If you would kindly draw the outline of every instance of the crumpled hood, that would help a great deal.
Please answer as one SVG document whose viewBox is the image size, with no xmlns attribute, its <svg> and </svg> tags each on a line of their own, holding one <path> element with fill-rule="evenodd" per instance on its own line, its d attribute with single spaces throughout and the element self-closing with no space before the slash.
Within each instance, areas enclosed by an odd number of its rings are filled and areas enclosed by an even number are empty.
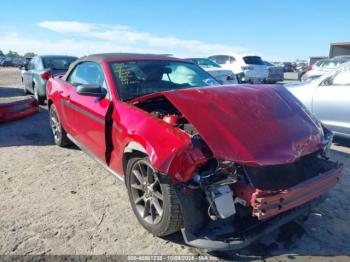
<svg viewBox="0 0 350 262">
<path fill-rule="evenodd" d="M 238 86 L 224 86 L 177 90 L 162 93 L 185 117 L 197 130 L 209 147 L 216 158 L 233 161 L 247 165 L 275 165 L 293 162 L 302 156 L 317 151 L 323 147 L 324 139 L 322 128 L 318 123 L 314 123 L 311 119 L 296 102 L 295 98 L 282 86 L 266 85 L 262 86 L 252 85 L 242 85 Z"/>
</svg>

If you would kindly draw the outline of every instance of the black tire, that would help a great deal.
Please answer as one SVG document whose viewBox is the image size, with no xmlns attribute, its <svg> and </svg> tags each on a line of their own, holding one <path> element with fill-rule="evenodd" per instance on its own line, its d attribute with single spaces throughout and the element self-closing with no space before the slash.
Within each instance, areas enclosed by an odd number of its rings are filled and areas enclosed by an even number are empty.
<svg viewBox="0 0 350 262">
<path fill-rule="evenodd" d="M 37 101 L 39 105 L 44 105 L 45 103 L 45 97 L 44 97 L 40 95 L 39 94 L 35 85 L 33 85 L 33 89 L 34 97 Z"/>
<path fill-rule="evenodd" d="M 131 158 L 128 162 L 126 173 L 126 184 L 131 205 L 134 212 L 138 220 L 144 228 L 156 236 L 167 236 L 180 230 L 183 224 L 183 218 L 181 210 L 180 203 L 174 188 L 169 178 L 156 173 L 149 160 L 148 157 L 138 157 L 136 158 Z M 146 203 L 145 199 L 138 201 L 141 197 L 146 195 L 146 189 L 134 188 L 137 186 L 142 188 L 141 181 L 136 178 L 135 170 L 139 170 L 142 178 L 147 178 L 144 180 L 147 184 L 147 188 L 152 188 L 149 199 L 149 211 L 145 213 L 146 207 Z M 157 216 L 158 210 L 156 207 L 156 201 L 158 201 L 158 207 L 162 208 L 161 216 Z M 140 168 L 145 167 L 143 174 Z M 153 172 L 154 181 L 152 181 L 152 177 L 151 172 Z M 141 215 L 147 213 L 147 216 Z M 160 195 L 163 197 L 161 201 Z M 141 208 L 143 204 L 144 209 Z"/>
<path fill-rule="evenodd" d="M 52 104 L 49 108 L 49 117 L 51 129 L 54 137 L 54 140 L 55 144 L 61 147 L 65 147 L 72 144 L 71 143 L 71 142 L 67 136 L 67 134 L 62 125 L 59 118 L 56 108 L 54 104 Z"/>
</svg>

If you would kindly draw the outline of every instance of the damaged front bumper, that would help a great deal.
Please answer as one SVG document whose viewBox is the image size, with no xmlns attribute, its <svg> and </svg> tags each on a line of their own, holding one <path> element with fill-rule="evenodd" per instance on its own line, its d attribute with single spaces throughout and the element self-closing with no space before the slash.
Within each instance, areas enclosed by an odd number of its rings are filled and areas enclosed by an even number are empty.
<svg viewBox="0 0 350 262">
<path fill-rule="evenodd" d="M 246 228 L 236 228 L 233 223 L 228 223 L 228 221 L 214 221 L 205 228 L 198 234 L 194 234 L 185 228 L 181 230 L 186 244 L 199 248 L 206 249 L 210 251 L 218 251 L 239 250 L 251 244 L 263 236 L 268 234 L 288 223 L 304 216 L 304 215 L 309 213 L 312 208 L 322 201 L 323 197 L 313 201 L 263 222 L 261 221 L 257 221 Z"/>
<path fill-rule="evenodd" d="M 283 191 L 279 193 L 269 194 L 262 191 L 257 191 L 255 195 L 255 202 L 253 211 L 253 215 L 257 217 L 260 220 L 266 219 L 272 217 L 285 211 L 304 204 L 321 195 L 325 193 L 335 186 L 339 181 L 342 173 L 341 172 L 343 165 L 339 164 L 337 167 L 293 187 Z"/>
<path fill-rule="evenodd" d="M 210 250 L 238 250 L 250 244 L 265 235 L 275 230 L 285 224 L 298 218 L 308 214 L 311 208 L 319 203 L 323 198 L 324 193 L 334 187 L 341 177 L 342 164 L 334 163 L 334 167 L 325 172 L 285 190 L 279 191 L 265 191 L 241 187 L 237 182 L 233 187 L 233 192 L 245 191 L 246 199 L 243 199 L 251 209 L 251 214 L 247 216 L 241 217 L 234 215 L 226 219 L 220 219 L 213 221 L 209 218 L 207 210 L 208 204 L 199 189 L 190 189 L 178 186 L 177 193 L 182 207 L 184 219 L 184 226 L 182 232 L 185 242 L 189 245 Z"/>
</svg>

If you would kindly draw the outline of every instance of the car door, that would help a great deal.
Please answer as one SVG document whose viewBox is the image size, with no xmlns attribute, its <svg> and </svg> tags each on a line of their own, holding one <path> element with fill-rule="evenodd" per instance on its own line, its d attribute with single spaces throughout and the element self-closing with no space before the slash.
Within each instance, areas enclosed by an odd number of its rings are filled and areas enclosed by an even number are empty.
<svg viewBox="0 0 350 262">
<path fill-rule="evenodd" d="M 34 57 L 29 63 L 27 68 L 28 69 L 23 72 L 23 82 L 26 89 L 31 91 L 32 93 L 33 91 L 33 84 L 32 86 L 33 78 L 33 71 L 36 59 L 38 58 L 36 57 Z"/>
<path fill-rule="evenodd" d="M 105 136 L 105 118 L 110 102 L 110 97 L 104 73 L 100 65 L 94 62 L 84 62 L 77 65 L 70 74 L 67 79 L 67 88 L 68 94 L 65 100 L 63 100 L 63 108 L 67 123 L 72 132 L 71 135 L 79 144 L 90 152 L 101 161 L 105 161 L 105 153 L 106 149 Z M 88 96 L 82 96 L 77 93 L 77 86 L 85 84 L 96 84 L 106 89 L 108 94 L 105 98 L 100 98 Z"/>
<path fill-rule="evenodd" d="M 326 79 L 318 86 L 313 97 L 313 111 L 316 116 L 333 131 L 341 133 L 350 135 L 350 70 L 350 66 L 338 71 L 333 75 Z"/>
</svg>

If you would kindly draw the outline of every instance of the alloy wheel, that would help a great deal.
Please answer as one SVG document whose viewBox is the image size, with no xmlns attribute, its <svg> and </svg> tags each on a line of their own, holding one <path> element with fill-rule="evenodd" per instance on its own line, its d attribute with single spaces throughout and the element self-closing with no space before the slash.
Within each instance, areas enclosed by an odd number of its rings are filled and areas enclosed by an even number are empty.
<svg viewBox="0 0 350 262">
<path fill-rule="evenodd" d="M 54 110 L 50 110 L 50 123 L 53 134 L 56 141 L 58 141 L 60 138 L 61 134 L 61 130 L 60 123 L 57 114 L 58 113 Z"/>
<path fill-rule="evenodd" d="M 132 168 L 131 173 L 130 184 L 132 200 L 135 205 L 140 217 L 146 222 L 153 225 L 157 224 L 161 221 L 163 214 L 163 195 L 161 189 L 159 180 L 157 175 L 155 171 L 149 163 L 143 160 L 139 160 L 141 161 L 136 162 Z"/>
</svg>

